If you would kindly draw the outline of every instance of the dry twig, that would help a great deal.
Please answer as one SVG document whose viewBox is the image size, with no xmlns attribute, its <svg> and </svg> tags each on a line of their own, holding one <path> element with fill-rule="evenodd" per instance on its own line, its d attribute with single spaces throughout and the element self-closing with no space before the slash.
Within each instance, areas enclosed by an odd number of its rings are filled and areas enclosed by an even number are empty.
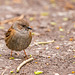
<svg viewBox="0 0 75 75">
<path fill-rule="evenodd" d="M 5 73 L 7 69 L 5 69 L 2 73 L 1 75 L 5 75 L 3 74 Z"/>
<path fill-rule="evenodd" d="M 17 73 L 18 73 L 21 67 L 27 63 L 33 60 L 33 58 L 30 58 L 26 60 L 21 63 L 17 68 Z"/>
<path fill-rule="evenodd" d="M 10 19 L 6 20 L 0 22 L 0 26 L 1 25 L 11 22 L 11 23 L 16 21 L 17 20 L 25 18 L 24 17 L 24 15 L 21 15 L 21 16 Z"/>
</svg>

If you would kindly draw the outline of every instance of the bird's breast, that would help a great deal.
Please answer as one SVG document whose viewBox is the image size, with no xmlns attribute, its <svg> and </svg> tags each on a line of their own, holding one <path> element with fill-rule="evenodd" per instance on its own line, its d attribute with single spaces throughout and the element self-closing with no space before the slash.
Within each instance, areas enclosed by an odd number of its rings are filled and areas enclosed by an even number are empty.
<svg viewBox="0 0 75 75">
<path fill-rule="evenodd" d="M 12 39 L 10 39 L 9 44 L 9 46 L 8 47 L 13 50 L 19 51 L 27 48 L 31 42 L 32 39 L 31 32 L 28 32 L 24 34 L 22 34 L 18 32 L 16 32 L 16 34 L 12 36 Z"/>
</svg>

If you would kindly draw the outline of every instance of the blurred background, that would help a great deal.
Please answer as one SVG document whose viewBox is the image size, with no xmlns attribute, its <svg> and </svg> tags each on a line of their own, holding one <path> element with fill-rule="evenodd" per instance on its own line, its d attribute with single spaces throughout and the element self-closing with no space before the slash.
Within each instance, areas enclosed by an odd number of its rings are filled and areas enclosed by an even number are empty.
<svg viewBox="0 0 75 75">
<path fill-rule="evenodd" d="M 26 19 L 29 23 L 33 30 L 32 32 L 33 38 L 32 42 L 29 47 L 30 48 L 26 49 L 27 54 L 30 55 L 30 54 L 34 56 L 35 57 L 36 55 L 38 59 L 33 61 L 32 63 L 27 65 L 22 68 L 20 73 L 15 75 L 34 75 L 34 71 L 39 70 L 43 70 L 44 72 L 45 73 L 40 75 L 53 75 L 56 73 L 60 74 L 61 75 L 74 75 L 70 73 L 75 73 L 71 71 L 75 71 L 75 63 L 74 65 L 75 57 L 75 0 L 0 0 L 0 47 L 1 61 L 0 64 L 4 64 L 2 65 L 0 65 L 0 73 L 2 73 L 8 66 L 9 68 L 6 73 L 8 75 L 10 74 L 10 70 L 14 70 L 14 72 L 16 68 L 24 59 L 24 55 L 22 51 L 20 52 L 20 56 L 16 56 L 16 52 L 12 55 L 18 60 L 9 60 L 10 55 L 10 51 L 5 45 L 4 39 L 5 35 L 4 35 L 7 30 L 9 29 L 13 22 L 17 20 L 18 19 L 22 19 L 22 18 Z M 2 60 L 5 60 L 5 62 L 3 61 Z M 13 67 L 12 65 L 13 63 Z"/>
<path fill-rule="evenodd" d="M 0 0 L 0 21 L 1 21 L 14 18 L 15 17 L 20 17 L 21 15 L 21 18 L 25 18 L 30 24 L 33 29 L 33 31 L 40 32 L 41 30 L 41 28 L 45 30 L 46 31 L 50 31 L 54 32 L 52 31 L 56 32 L 52 29 L 56 28 L 55 29 L 59 28 L 59 29 L 63 27 L 67 30 L 67 28 L 72 29 L 71 27 L 75 27 L 71 25 L 74 25 L 75 17 L 75 13 L 74 15 L 75 11 L 75 0 L 3 0 L 5 1 Z M 6 22 L 3 23 L 6 24 L 10 24 L 10 25 L 5 26 L 5 29 L 8 29 L 9 28 L 11 24 L 12 23 L 10 23 L 11 21 L 8 22 L 7 20 Z M 13 20 L 16 21 L 16 20 L 17 19 Z M 59 35 L 58 33 L 57 37 Z M 69 26 L 70 24 L 70 28 Z M 39 31 L 38 29 L 39 27 Z M 42 31 L 41 33 L 43 33 Z M 65 22 L 66 21 L 68 22 Z M 53 27 L 54 26 L 56 27 Z"/>
</svg>

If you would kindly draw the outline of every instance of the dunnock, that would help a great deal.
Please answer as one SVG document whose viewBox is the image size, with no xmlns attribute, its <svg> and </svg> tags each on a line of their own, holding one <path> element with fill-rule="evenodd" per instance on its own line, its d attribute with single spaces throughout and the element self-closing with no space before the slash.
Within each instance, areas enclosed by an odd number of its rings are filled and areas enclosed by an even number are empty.
<svg viewBox="0 0 75 75">
<path fill-rule="evenodd" d="M 26 49 L 29 45 L 30 44 L 32 39 L 32 35 L 30 30 L 31 30 L 33 29 L 29 27 L 29 24 L 26 20 L 22 19 L 20 20 L 18 20 L 15 22 L 13 24 L 5 34 L 5 39 L 6 45 L 10 50 L 11 48 L 11 57 L 12 55 L 12 50 L 19 51 L 24 50 L 25 55 L 27 56 L 25 50 L 23 49 Z"/>
</svg>

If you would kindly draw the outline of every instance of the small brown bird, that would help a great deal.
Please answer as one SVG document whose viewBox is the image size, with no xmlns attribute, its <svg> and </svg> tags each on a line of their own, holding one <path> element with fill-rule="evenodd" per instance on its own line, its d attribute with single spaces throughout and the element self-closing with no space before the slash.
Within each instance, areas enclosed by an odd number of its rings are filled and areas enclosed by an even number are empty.
<svg viewBox="0 0 75 75">
<path fill-rule="evenodd" d="M 19 51 L 24 50 L 24 53 L 27 57 L 27 55 L 24 49 L 26 49 L 29 45 L 30 44 L 32 39 L 32 35 L 30 30 L 31 30 L 33 29 L 29 27 L 29 24 L 26 20 L 22 19 L 20 20 L 18 20 L 15 22 L 13 24 L 5 34 L 5 39 L 6 45 L 10 50 L 11 48 L 11 57 L 12 55 L 12 50 Z"/>
</svg>

